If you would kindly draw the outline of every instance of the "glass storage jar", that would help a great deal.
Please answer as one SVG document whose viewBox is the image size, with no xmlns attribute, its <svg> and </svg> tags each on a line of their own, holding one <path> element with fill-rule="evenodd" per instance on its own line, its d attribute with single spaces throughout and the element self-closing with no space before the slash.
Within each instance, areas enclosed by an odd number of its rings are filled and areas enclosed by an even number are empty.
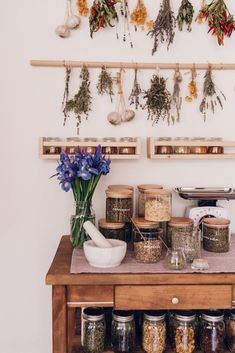
<svg viewBox="0 0 235 353">
<path fill-rule="evenodd" d="M 173 147 L 174 153 L 175 154 L 190 154 L 191 150 L 190 151 L 190 146 L 175 146 Z"/>
<path fill-rule="evenodd" d="M 161 145 L 157 145 L 159 146 L 155 146 L 155 154 L 173 154 L 173 147 L 171 146 L 165 145 L 167 146 Z"/>
<path fill-rule="evenodd" d="M 150 189 L 145 191 L 145 195 L 146 199 L 145 204 L 145 214 L 144 218 L 149 221 L 156 221 L 160 222 L 169 221 L 171 218 L 171 201 L 172 195 L 170 190 L 163 189 L 159 190 L 155 189 Z"/>
<path fill-rule="evenodd" d="M 203 248 L 208 251 L 212 252 L 221 253 L 227 252 L 229 251 L 230 239 L 230 220 L 221 218 L 204 218 L 203 221 Z"/>
<path fill-rule="evenodd" d="M 159 226 L 159 222 L 153 222 L 147 221 L 142 218 L 137 218 L 133 220 L 139 230 L 134 226 L 133 227 L 133 235 L 134 251 L 134 255 L 135 259 L 139 262 L 146 263 L 154 263 L 159 261 L 161 257 L 162 251 L 162 243 L 161 238 L 163 231 Z M 140 230 L 141 236 L 139 232 Z"/>
<path fill-rule="evenodd" d="M 149 311 L 144 313 L 143 321 L 142 338 L 142 345 L 145 352 L 150 353 L 161 353 L 165 350 L 166 346 L 166 330 L 165 313 L 161 311 Z"/>
<path fill-rule="evenodd" d="M 66 143 L 67 142 L 71 145 L 66 147 L 66 152 L 69 154 L 75 154 L 77 152 L 79 144 L 79 140 L 80 141 L 82 140 L 76 137 L 70 137 L 66 139 Z"/>
<path fill-rule="evenodd" d="M 136 151 L 136 147 L 135 145 L 131 146 L 127 144 L 125 147 L 125 143 L 132 143 L 136 142 L 136 139 L 132 137 L 124 137 L 119 139 L 122 144 L 123 145 L 119 147 L 119 154 L 121 154 L 134 155 Z"/>
<path fill-rule="evenodd" d="M 105 236 L 105 238 L 113 239 L 117 239 L 125 241 L 126 240 L 125 233 L 125 223 L 114 223 L 108 222 L 104 219 L 100 219 L 98 222 L 99 229 L 101 233 Z"/>
<path fill-rule="evenodd" d="M 112 154 L 110 155 L 117 154 L 118 154 L 118 150 L 117 146 L 113 146 L 113 145 L 116 141 L 116 138 L 112 137 L 106 137 L 108 138 L 103 138 L 103 142 L 105 142 L 106 146 L 103 146 L 102 149 L 102 153 L 106 155 Z M 110 145 L 107 144 L 110 143 Z"/>
<path fill-rule="evenodd" d="M 227 316 L 226 325 L 226 340 L 229 350 L 233 353 L 235 352 L 235 309 L 231 310 L 228 317 Z"/>
<path fill-rule="evenodd" d="M 160 185 L 154 184 L 142 184 L 137 186 L 138 190 L 138 217 L 144 217 L 145 207 L 145 194 L 144 194 L 146 190 L 151 189 L 162 189 L 164 188 Z"/>
<path fill-rule="evenodd" d="M 196 258 L 200 258 L 200 234 L 198 229 L 194 227 L 193 220 L 189 218 L 180 217 L 172 218 L 168 225 L 168 232 L 169 240 L 171 243 L 172 250 L 176 250 L 181 249 L 184 253 L 187 262 L 192 262 Z"/>
<path fill-rule="evenodd" d="M 177 353 L 191 353 L 195 351 L 196 347 L 196 316 L 193 312 L 189 311 L 182 311 L 174 315 L 173 320 L 173 347 Z"/>
<path fill-rule="evenodd" d="M 135 325 L 134 316 L 132 312 L 128 311 L 121 311 L 115 310 L 114 309 L 113 314 L 111 333 L 111 338 L 112 346 L 114 353 L 131 353 L 135 351 Z"/>
<path fill-rule="evenodd" d="M 58 142 L 62 142 L 62 139 L 58 137 L 48 137 L 44 139 L 45 142 L 49 142 L 50 144 L 50 146 L 46 146 L 45 149 L 45 153 L 48 154 L 52 154 L 52 155 L 56 154 L 60 154 L 62 149 L 60 146 L 56 146 L 56 145 Z"/>
<path fill-rule="evenodd" d="M 202 352 L 207 353 L 222 353 L 224 349 L 225 328 L 224 317 L 221 311 L 213 310 L 215 311 L 209 311 L 202 313 L 200 328 L 200 345 Z"/>
<path fill-rule="evenodd" d="M 104 350 L 105 335 L 106 331 L 105 318 L 103 309 L 99 308 L 93 308 L 85 308 L 82 315 L 82 345 L 84 353 L 102 353 Z"/>
<path fill-rule="evenodd" d="M 94 154 L 96 149 L 96 146 L 93 146 L 93 144 L 98 142 L 98 139 L 94 137 L 86 137 L 88 138 L 84 138 L 84 142 L 88 143 L 86 144 L 88 145 L 81 148 L 81 149 L 83 153 L 89 153 Z M 91 147 L 90 145 L 89 147 L 89 143 L 92 143 Z"/>
<path fill-rule="evenodd" d="M 113 222 L 124 223 L 130 221 L 131 218 L 133 214 L 133 192 L 130 190 L 108 190 L 110 189 L 106 190 L 106 220 L 109 222 Z"/>
</svg>

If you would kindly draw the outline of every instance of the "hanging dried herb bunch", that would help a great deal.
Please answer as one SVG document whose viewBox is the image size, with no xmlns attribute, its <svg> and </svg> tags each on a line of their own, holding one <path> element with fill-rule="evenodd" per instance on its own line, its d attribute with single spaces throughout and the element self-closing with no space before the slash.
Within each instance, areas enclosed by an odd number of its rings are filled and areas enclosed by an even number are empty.
<svg viewBox="0 0 235 353">
<path fill-rule="evenodd" d="M 102 68 L 98 78 L 97 89 L 99 95 L 108 94 L 110 97 L 111 103 L 112 101 L 112 96 L 114 95 L 113 88 L 113 80 L 111 75 L 107 70 L 105 66 L 102 66 Z"/>
<path fill-rule="evenodd" d="M 76 2 L 77 10 L 80 16 L 87 16 L 89 12 L 89 9 L 87 5 L 87 0 L 76 0 Z"/>
<path fill-rule="evenodd" d="M 148 34 L 150 34 L 153 39 L 154 37 L 154 45 L 152 51 L 152 55 L 157 51 L 159 44 L 159 39 L 162 43 L 166 41 L 167 45 L 167 49 L 169 49 L 170 44 L 173 43 L 174 38 L 175 34 L 175 30 L 176 20 L 170 4 L 170 0 L 162 0 L 162 1 L 158 15 L 154 23 L 154 27 L 153 30 L 149 31 Z"/>
<path fill-rule="evenodd" d="M 89 24 L 90 26 L 90 36 L 93 37 L 93 33 L 98 31 L 100 28 L 104 28 L 109 26 L 114 28 L 114 23 L 113 25 L 112 21 L 118 21 L 118 15 L 115 6 L 119 1 L 120 0 L 94 0 L 93 4 L 90 10 Z"/>
<path fill-rule="evenodd" d="M 141 100 L 141 96 L 143 93 L 143 92 L 138 81 L 138 70 L 139 69 L 135 68 L 135 73 L 133 87 L 130 95 L 129 98 L 130 105 L 134 105 L 137 111 L 140 106 L 142 109 L 142 105 L 140 101 Z"/>
<path fill-rule="evenodd" d="M 87 120 L 88 116 L 88 115 L 91 110 L 92 97 L 90 91 L 90 85 L 89 72 L 86 66 L 83 66 L 80 73 L 81 83 L 78 91 L 77 94 L 75 94 L 74 98 L 69 100 L 66 104 L 65 109 L 66 114 L 73 112 L 75 115 L 76 120 L 77 132 L 79 135 L 79 127 L 82 121 L 83 115 Z"/>
<path fill-rule="evenodd" d="M 166 87 L 166 79 L 158 75 L 154 74 L 151 80 L 151 85 L 149 89 L 145 93 L 144 98 L 146 101 L 144 108 L 147 108 L 148 112 L 148 119 L 151 119 L 153 121 L 153 125 L 158 123 L 161 117 L 164 121 L 166 118 L 169 126 L 170 122 L 170 118 L 171 100 L 171 96 L 169 92 Z"/>
<path fill-rule="evenodd" d="M 175 109 L 176 115 L 176 120 L 175 117 L 171 112 L 171 118 L 174 125 L 175 120 L 177 122 L 181 121 L 180 120 L 180 116 L 182 105 L 181 87 L 180 87 L 183 80 L 182 74 L 181 73 L 179 69 L 179 67 L 177 67 L 175 71 L 174 78 L 174 84 L 173 93 L 171 99 L 171 106 L 172 110 Z"/>
<path fill-rule="evenodd" d="M 178 27 L 181 32 L 183 30 L 183 26 L 184 24 L 187 25 L 187 31 L 191 32 L 192 28 L 191 26 L 193 19 L 194 12 L 194 8 L 192 4 L 189 0 L 182 0 L 181 5 L 178 12 L 177 19 Z"/>
<path fill-rule="evenodd" d="M 219 91 L 222 97 L 219 94 L 216 89 L 216 87 L 212 77 L 212 72 L 211 65 L 210 65 L 206 72 L 204 77 L 203 94 L 203 99 L 200 105 L 200 111 L 203 115 L 204 117 L 204 121 L 206 121 L 207 114 L 207 110 L 210 109 L 214 114 L 215 110 L 215 108 L 219 103 L 219 105 L 223 111 L 223 109 L 222 98 L 226 101 L 226 98 L 224 94 L 220 91 Z"/>
<path fill-rule="evenodd" d="M 191 80 L 188 86 L 189 95 L 185 97 L 185 100 L 190 103 L 194 100 L 192 99 L 197 99 L 198 96 L 197 91 L 198 93 L 196 80 L 197 74 L 196 69 L 194 64 L 194 66 L 191 70 Z"/>
<path fill-rule="evenodd" d="M 71 72 L 71 66 L 67 65 L 65 69 L 65 85 L 63 97 L 62 104 L 62 111 L 64 115 L 64 118 L 63 125 L 65 125 L 68 117 L 68 113 L 66 109 L 67 104 L 69 96 L 69 87 Z"/>
<path fill-rule="evenodd" d="M 137 0 L 137 3 L 135 8 L 131 14 L 131 22 L 135 27 L 136 32 L 137 30 L 138 25 L 143 31 L 144 29 L 144 25 L 146 24 L 148 13 L 147 14 L 147 9 L 143 1 L 144 0 Z"/>
<path fill-rule="evenodd" d="M 123 19 L 123 41 L 126 42 L 127 35 L 128 37 L 131 48 L 133 48 L 133 43 L 131 38 L 130 27 L 129 22 L 130 24 L 130 17 L 131 17 L 128 4 L 128 0 L 123 0 L 121 1 L 120 10 L 120 15 L 119 17 Z M 117 38 L 119 38 L 118 33 L 117 34 Z"/>
</svg>

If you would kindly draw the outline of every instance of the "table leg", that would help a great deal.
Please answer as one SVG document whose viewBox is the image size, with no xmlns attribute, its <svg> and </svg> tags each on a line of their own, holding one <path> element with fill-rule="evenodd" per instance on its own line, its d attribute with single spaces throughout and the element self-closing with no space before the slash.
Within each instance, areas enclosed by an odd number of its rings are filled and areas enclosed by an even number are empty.
<svg viewBox="0 0 235 353">
<path fill-rule="evenodd" d="M 53 331 L 53 353 L 67 353 L 67 329 L 66 300 L 66 286 L 59 285 L 57 286 L 52 286 L 52 309 Z"/>
<path fill-rule="evenodd" d="M 75 312 L 76 308 L 72 307 L 68 307 L 70 308 L 67 308 L 67 344 L 68 348 L 67 353 L 72 353 L 73 337 L 74 337 L 75 327 Z"/>
</svg>

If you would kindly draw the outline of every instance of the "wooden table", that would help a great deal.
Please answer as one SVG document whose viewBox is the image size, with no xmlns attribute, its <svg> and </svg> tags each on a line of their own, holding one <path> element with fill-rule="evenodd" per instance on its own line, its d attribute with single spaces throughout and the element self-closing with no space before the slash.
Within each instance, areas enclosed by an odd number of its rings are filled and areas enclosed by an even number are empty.
<svg viewBox="0 0 235 353">
<path fill-rule="evenodd" d="M 68 236 L 63 236 L 61 240 L 54 259 L 46 277 L 46 284 L 52 285 L 52 306 L 53 328 L 53 353 L 71 353 L 75 318 L 75 309 L 90 306 L 113 307 L 116 309 L 131 310 L 154 309 L 207 309 L 218 308 L 225 309 L 230 308 L 235 305 L 235 273 L 214 273 L 210 274 L 200 273 L 188 273 L 180 274 L 176 273 L 138 274 L 124 274 L 120 273 L 110 274 L 89 273 L 83 274 L 71 274 L 70 269 L 72 250 Z"/>
</svg>

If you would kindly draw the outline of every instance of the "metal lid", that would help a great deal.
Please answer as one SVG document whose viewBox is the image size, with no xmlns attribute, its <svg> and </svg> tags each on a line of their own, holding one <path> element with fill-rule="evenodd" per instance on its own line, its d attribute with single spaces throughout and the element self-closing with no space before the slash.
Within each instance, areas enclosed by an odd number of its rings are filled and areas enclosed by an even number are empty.
<svg viewBox="0 0 235 353">
<path fill-rule="evenodd" d="M 106 192 L 107 197 L 112 198 L 132 198 L 133 196 L 133 191 L 126 189 L 112 190 L 114 189 L 107 189 Z"/>
<path fill-rule="evenodd" d="M 202 319 L 206 320 L 207 321 L 214 322 L 218 322 L 224 319 L 224 316 L 222 312 L 218 310 L 212 310 L 210 311 L 206 311 L 203 313 L 202 314 Z"/>
<path fill-rule="evenodd" d="M 140 228 L 158 228 L 160 227 L 160 223 L 158 222 L 154 222 L 146 220 L 143 218 L 134 218 L 133 220 L 139 229 Z"/>
<path fill-rule="evenodd" d="M 106 219 L 101 219 L 98 221 L 98 225 L 102 228 L 109 229 L 121 229 L 125 227 L 125 223 L 115 223 L 107 222 Z"/>
<path fill-rule="evenodd" d="M 103 309 L 99 308 L 92 307 L 88 307 L 84 309 L 83 314 L 83 318 L 92 321 L 98 321 L 104 319 L 104 313 Z"/>
<path fill-rule="evenodd" d="M 108 188 L 110 190 L 125 190 L 125 189 L 134 191 L 134 187 L 130 185 L 120 184 L 116 184 L 112 185 L 109 185 Z"/>
<path fill-rule="evenodd" d="M 172 217 L 168 224 L 170 226 L 180 227 L 184 227 L 193 225 L 193 220 L 191 218 L 181 217 Z"/>
<path fill-rule="evenodd" d="M 208 227 L 214 228 L 212 227 L 222 228 L 226 227 L 230 224 L 230 220 L 222 218 L 204 218 L 203 221 L 203 225 L 205 225 Z"/>
<path fill-rule="evenodd" d="M 129 322 L 133 320 L 134 319 L 134 315 L 132 311 L 126 311 L 118 310 L 114 310 L 113 313 L 113 319 L 119 322 Z"/>
<path fill-rule="evenodd" d="M 180 311 L 175 314 L 175 319 L 186 322 L 190 322 L 194 320 L 195 320 L 196 316 L 196 314 L 192 311 Z"/>
<path fill-rule="evenodd" d="M 171 190 L 165 189 L 148 189 L 144 191 L 145 194 L 150 195 L 155 195 L 170 196 L 172 194 Z"/>
<path fill-rule="evenodd" d="M 163 186 L 155 184 L 142 184 L 137 186 L 138 190 L 143 192 L 144 191 L 150 189 L 163 189 Z"/>
<path fill-rule="evenodd" d="M 158 311 L 152 310 L 154 311 L 146 311 L 144 314 L 144 319 L 146 319 L 150 321 L 157 321 L 164 320 L 166 315 L 164 311 Z"/>
</svg>

